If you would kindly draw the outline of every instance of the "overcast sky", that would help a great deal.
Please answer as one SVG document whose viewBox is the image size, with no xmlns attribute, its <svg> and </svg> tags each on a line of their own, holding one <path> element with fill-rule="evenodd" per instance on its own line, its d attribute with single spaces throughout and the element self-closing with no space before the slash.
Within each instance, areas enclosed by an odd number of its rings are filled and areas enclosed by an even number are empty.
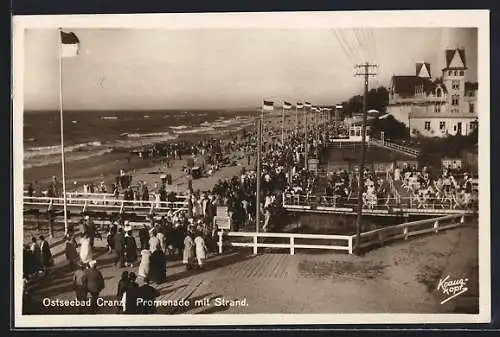
<svg viewBox="0 0 500 337">
<path fill-rule="evenodd" d="M 378 76 L 371 81 L 372 86 L 389 85 L 391 75 L 415 75 L 415 62 L 424 61 L 431 63 L 432 77 L 440 76 L 446 48 L 465 47 L 468 68 L 468 80 L 475 81 L 477 77 L 477 33 L 475 29 L 407 28 L 390 29 L 379 28 L 375 29 L 306 29 L 288 30 L 266 29 L 169 30 L 111 29 L 65 29 L 75 32 L 81 42 L 80 56 L 63 60 L 63 96 L 65 109 L 97 110 L 238 108 L 259 106 L 263 99 L 297 101 L 308 100 L 317 105 L 335 104 L 363 91 L 363 81 L 354 75 L 353 64 L 367 61 L 379 63 Z M 56 30 L 32 29 L 25 32 L 25 110 L 58 110 L 58 34 Z"/>
</svg>

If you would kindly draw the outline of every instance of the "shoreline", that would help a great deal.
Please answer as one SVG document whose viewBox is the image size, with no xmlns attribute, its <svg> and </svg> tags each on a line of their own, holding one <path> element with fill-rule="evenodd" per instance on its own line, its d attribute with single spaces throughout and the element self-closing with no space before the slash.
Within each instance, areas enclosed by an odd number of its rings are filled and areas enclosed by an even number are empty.
<svg viewBox="0 0 500 337">
<path fill-rule="evenodd" d="M 150 186 L 160 182 L 160 174 L 172 174 L 172 185 L 167 185 L 169 189 L 184 183 L 178 181 L 187 175 L 181 170 L 186 164 L 186 159 L 192 155 L 183 155 L 181 160 L 177 159 L 172 160 L 172 167 L 166 169 L 163 157 L 158 157 L 142 159 L 132 151 L 146 147 L 151 147 L 157 144 L 168 144 L 186 142 L 194 144 L 208 138 L 221 140 L 225 142 L 234 140 L 239 141 L 243 138 L 244 133 L 248 136 L 255 133 L 255 125 L 250 125 L 237 129 L 215 134 L 183 134 L 178 139 L 152 143 L 148 145 L 134 148 L 121 152 L 113 152 L 98 156 L 76 161 L 66 162 L 66 188 L 68 192 L 77 190 L 87 183 L 93 182 L 96 187 L 103 180 L 108 188 L 119 174 L 120 169 L 124 169 L 127 173 L 132 175 L 132 186 L 138 181 L 144 181 Z M 44 190 L 46 185 L 51 182 L 52 176 L 61 177 L 61 164 L 51 164 L 46 166 L 23 169 L 23 186 L 30 182 L 34 183 L 35 191 Z M 246 157 L 241 159 L 236 159 L 238 165 L 222 167 L 209 178 L 217 177 L 222 178 L 228 174 L 236 171 L 232 167 L 241 169 L 247 161 Z M 230 153 L 224 154 L 233 160 L 238 153 L 237 149 Z M 196 186 L 207 177 L 193 180 L 193 188 L 197 189 Z M 255 155 L 251 154 L 251 165 L 255 164 L 254 160 Z M 208 185 L 214 185 L 217 179 Z M 221 177 L 221 171 L 226 173 Z M 185 182 L 187 187 L 187 177 Z"/>
</svg>

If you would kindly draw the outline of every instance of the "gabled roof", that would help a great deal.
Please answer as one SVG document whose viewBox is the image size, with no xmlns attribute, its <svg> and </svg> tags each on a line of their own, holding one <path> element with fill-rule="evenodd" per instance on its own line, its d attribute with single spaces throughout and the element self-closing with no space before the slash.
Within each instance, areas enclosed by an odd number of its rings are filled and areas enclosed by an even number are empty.
<svg viewBox="0 0 500 337">
<path fill-rule="evenodd" d="M 465 49 L 461 48 L 458 48 L 454 49 L 448 49 L 445 51 L 446 59 L 446 68 L 444 69 L 462 69 L 466 68 L 466 66 Z M 456 67 L 451 64 L 456 53 L 458 53 L 458 55 L 463 64 L 463 67 Z"/>
<path fill-rule="evenodd" d="M 416 63 L 416 76 L 422 77 L 426 77 L 430 78 L 431 76 L 430 63 L 424 62 L 418 62 L 420 63 Z"/>
<path fill-rule="evenodd" d="M 394 93 L 404 97 L 411 97 L 415 96 L 416 89 L 420 86 L 427 95 L 438 86 L 429 79 L 416 76 L 392 76 L 392 88 L 394 91 Z"/>
</svg>

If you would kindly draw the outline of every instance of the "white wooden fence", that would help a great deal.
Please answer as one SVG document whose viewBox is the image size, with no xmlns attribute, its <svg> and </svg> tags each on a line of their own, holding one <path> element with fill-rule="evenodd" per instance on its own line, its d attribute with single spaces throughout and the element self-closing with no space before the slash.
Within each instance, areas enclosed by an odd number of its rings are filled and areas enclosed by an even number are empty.
<svg viewBox="0 0 500 337">
<path fill-rule="evenodd" d="M 347 251 L 352 255 L 352 236 L 336 235 L 310 234 L 285 233 L 249 232 L 228 232 L 218 231 L 219 240 L 218 241 L 219 253 L 223 253 L 224 242 L 224 238 L 252 238 L 252 242 L 237 242 L 231 241 L 230 245 L 234 247 L 253 247 L 254 254 L 257 254 L 259 248 L 282 248 L 289 249 L 291 255 L 295 255 L 295 249 L 315 249 L 334 250 Z M 310 244 L 300 244 L 295 241 L 300 239 L 315 240 L 323 240 L 341 242 L 341 245 L 335 244 L 330 245 Z M 276 238 L 287 239 L 288 242 L 284 243 L 258 242 L 260 238 Z"/>
<path fill-rule="evenodd" d="M 68 207 L 76 208 L 81 208 L 83 212 L 90 209 L 106 211 L 117 211 L 121 213 L 127 210 L 148 211 L 153 214 L 156 211 L 163 211 L 183 209 L 187 207 L 187 201 L 181 201 L 172 202 L 166 201 L 143 201 L 133 200 L 113 199 L 91 198 L 83 198 L 67 198 L 66 203 Z M 31 206 L 46 206 L 48 211 L 55 208 L 60 208 L 64 206 L 64 198 L 42 197 L 29 197 L 25 196 L 23 202 L 25 207 L 28 208 Z"/>
<path fill-rule="evenodd" d="M 370 143 L 378 146 L 396 151 L 413 157 L 418 157 L 420 153 L 420 151 L 412 148 L 397 144 L 386 141 L 379 140 L 375 139 L 370 139 Z"/>
<path fill-rule="evenodd" d="M 357 242 L 357 235 L 334 235 L 312 234 L 284 233 L 250 232 L 230 232 L 218 231 L 218 241 L 219 253 L 223 253 L 225 243 L 234 247 L 252 247 L 254 255 L 258 253 L 258 248 L 280 248 L 289 249 L 291 255 L 295 255 L 295 249 L 311 249 L 345 251 L 352 254 Z M 411 237 L 431 233 L 437 233 L 440 231 L 457 227 L 465 223 L 466 214 L 454 214 L 436 218 L 414 221 L 361 233 L 359 248 L 364 248 L 376 246 L 382 246 L 387 243 L 397 240 L 402 239 L 406 240 Z M 311 244 L 297 243 L 298 240 L 318 240 L 329 241 L 333 244 Z M 286 239 L 287 243 L 260 242 L 262 238 L 271 238 Z M 232 238 L 243 238 L 248 240 L 240 240 L 236 241 Z M 249 242 L 248 238 L 252 238 Z"/>
</svg>

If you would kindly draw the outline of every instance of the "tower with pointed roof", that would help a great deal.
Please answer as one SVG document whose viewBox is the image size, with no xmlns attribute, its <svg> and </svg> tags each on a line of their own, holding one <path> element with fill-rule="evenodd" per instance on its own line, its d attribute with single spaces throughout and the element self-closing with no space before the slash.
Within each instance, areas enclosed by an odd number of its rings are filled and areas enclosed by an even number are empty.
<svg viewBox="0 0 500 337">
<path fill-rule="evenodd" d="M 454 49 L 448 49 L 445 51 L 446 65 L 442 70 L 443 82 L 449 92 L 448 101 L 451 113 L 459 113 L 461 108 L 464 104 L 465 80 L 467 70 L 465 54 L 465 49 L 461 48 L 456 48 Z"/>
<path fill-rule="evenodd" d="M 426 78 L 430 79 L 431 78 L 431 74 L 430 63 L 424 62 L 419 62 L 417 63 L 416 64 L 416 76 L 417 76 L 421 78 Z"/>
</svg>

